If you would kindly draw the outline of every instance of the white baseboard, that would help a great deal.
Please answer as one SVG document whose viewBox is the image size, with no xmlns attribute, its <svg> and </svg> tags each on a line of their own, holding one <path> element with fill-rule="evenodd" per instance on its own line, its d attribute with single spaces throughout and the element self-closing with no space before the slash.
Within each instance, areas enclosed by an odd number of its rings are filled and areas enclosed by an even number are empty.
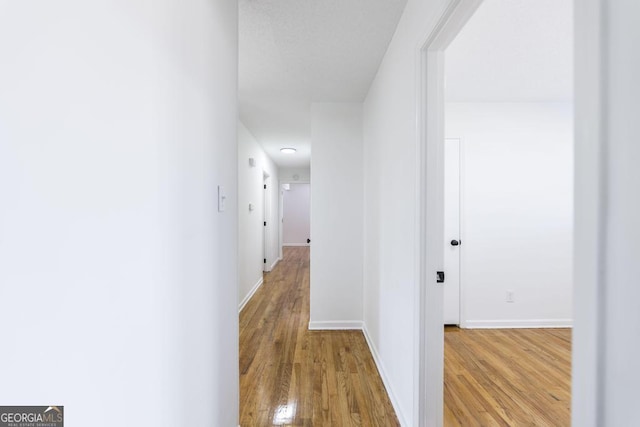
<svg viewBox="0 0 640 427">
<path fill-rule="evenodd" d="M 406 421 L 404 414 L 400 411 L 400 407 L 389 380 L 379 355 L 375 346 L 374 346 L 365 324 L 363 324 L 362 330 L 371 353 L 386 390 L 401 426 L 404 427 L 408 427 L 409 425 Z"/>
<path fill-rule="evenodd" d="M 310 246 L 310 244 L 306 243 L 283 243 L 283 246 L 286 247 L 299 247 Z"/>
<path fill-rule="evenodd" d="M 473 320 L 462 322 L 460 327 L 464 329 L 508 329 L 531 328 L 571 328 L 573 325 L 573 319 L 527 319 L 525 320 Z"/>
<path fill-rule="evenodd" d="M 282 258 L 279 257 L 276 259 L 275 260 L 271 266 L 270 265 L 269 271 L 272 271 L 278 263 Z"/>
<path fill-rule="evenodd" d="M 263 284 L 263 277 L 260 277 L 260 278 L 250 291 L 244 298 L 239 305 L 239 312 L 243 311 L 242 310 L 262 284 Z"/>
<path fill-rule="evenodd" d="M 309 330 L 363 330 L 363 321 L 309 321 Z"/>
</svg>

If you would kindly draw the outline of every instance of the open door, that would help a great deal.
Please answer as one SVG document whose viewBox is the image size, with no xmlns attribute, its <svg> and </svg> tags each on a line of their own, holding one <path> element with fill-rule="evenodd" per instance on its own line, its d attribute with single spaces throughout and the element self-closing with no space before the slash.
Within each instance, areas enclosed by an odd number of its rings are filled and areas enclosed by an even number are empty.
<svg viewBox="0 0 640 427">
<path fill-rule="evenodd" d="M 460 139 L 445 139 L 444 196 L 444 269 L 446 276 L 443 290 L 444 294 L 443 316 L 445 325 L 460 325 L 460 262 L 461 258 L 460 219 Z"/>
</svg>

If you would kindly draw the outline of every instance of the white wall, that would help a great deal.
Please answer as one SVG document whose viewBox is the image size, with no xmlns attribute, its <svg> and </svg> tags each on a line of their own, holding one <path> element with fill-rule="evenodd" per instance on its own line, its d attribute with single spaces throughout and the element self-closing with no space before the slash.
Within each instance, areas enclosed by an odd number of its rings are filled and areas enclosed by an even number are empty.
<svg viewBox="0 0 640 427">
<path fill-rule="evenodd" d="M 310 239 L 310 184 L 300 183 L 291 183 L 288 190 L 283 190 L 283 222 L 282 222 L 284 246 L 308 246 L 307 239 Z"/>
<path fill-rule="evenodd" d="M 114 417 L 100 417 L 106 408 L 117 408 L 117 423 L 123 426 L 238 425 L 238 343 L 236 249 L 236 160 L 237 2 L 230 0 L 186 3 L 174 0 L 89 2 L 69 0 L 0 3 L 0 200 L 0 333 L 2 340 L 0 401 L 5 405 L 53 402 L 65 406 L 68 425 L 112 426 Z M 224 185 L 228 198 L 226 212 L 216 211 L 217 185 Z"/>
<path fill-rule="evenodd" d="M 640 312 L 637 308 L 640 297 L 638 282 L 640 275 L 640 202 L 638 195 L 640 148 L 636 138 L 640 130 L 640 86 L 636 83 L 640 67 L 640 52 L 637 48 L 640 31 L 637 23 L 640 18 L 640 2 L 609 2 L 587 0 L 576 3 L 576 158 L 575 321 L 573 350 L 573 397 L 572 406 L 573 424 L 583 426 L 626 426 L 640 423 L 640 415 L 637 409 L 637 385 L 640 381 L 640 366 L 637 361 L 640 347 L 637 337 L 640 332 Z"/>
<path fill-rule="evenodd" d="M 262 282 L 264 265 L 263 259 L 267 259 L 266 268 L 269 272 L 279 259 L 279 238 L 278 185 L 279 180 L 277 167 L 243 123 L 238 121 L 238 207 L 239 221 L 238 225 L 239 297 L 240 307 L 244 304 Z M 265 196 L 264 183 L 264 175 L 265 171 L 269 176 L 267 180 L 266 203 L 267 239 L 267 246 L 264 245 Z M 248 158 L 253 158 L 256 166 L 250 166 Z M 249 204 L 253 205 L 253 210 L 249 209 Z"/>
<path fill-rule="evenodd" d="M 362 277 L 363 231 L 362 227 L 363 207 L 362 104 L 346 103 L 320 103 L 312 105 L 312 154 L 313 158 L 311 198 L 311 278 L 310 327 L 315 329 L 336 328 L 359 328 L 362 324 L 362 300 L 363 286 Z"/>
<path fill-rule="evenodd" d="M 447 137 L 460 138 L 463 144 L 462 159 L 461 251 L 462 327 L 490 327 L 571 326 L 572 306 L 573 170 L 573 128 L 572 105 L 568 103 L 448 103 L 445 116 Z M 514 291 L 514 303 L 506 303 L 506 290 Z"/>
<path fill-rule="evenodd" d="M 605 282 L 602 295 L 605 318 L 602 325 L 605 338 L 602 344 L 604 369 L 601 376 L 605 393 L 602 425 L 621 426 L 640 423 L 640 415 L 637 410 L 637 386 L 640 381 L 640 368 L 637 363 L 640 352 L 640 311 L 638 307 L 640 296 L 640 194 L 638 186 L 640 182 L 640 145 L 637 140 L 640 133 L 640 86 L 637 79 L 640 71 L 640 53 L 637 48 L 637 42 L 640 38 L 640 4 L 636 2 L 613 2 L 608 4 L 605 23 L 608 33 L 605 40 L 609 45 L 605 75 L 607 79 L 604 106 L 601 111 L 605 122 L 604 137 L 609 147 L 604 157 L 606 173 L 606 191 L 608 206 L 604 233 L 606 240 L 606 255 L 604 259 Z"/>
<path fill-rule="evenodd" d="M 419 242 L 417 197 L 418 141 L 416 118 L 417 97 L 420 92 L 417 75 L 420 59 L 417 50 L 433 27 L 444 6 L 450 2 L 443 0 L 408 0 L 407 4 L 395 34 L 385 55 L 364 104 L 364 142 L 365 196 L 364 217 L 365 235 L 364 260 L 364 312 L 365 322 L 373 349 L 379 356 L 379 362 L 387 388 L 395 403 L 396 409 L 403 425 L 414 425 L 419 402 L 413 398 L 418 376 L 418 366 L 416 358 L 417 332 L 415 328 L 418 303 L 417 285 L 419 260 L 416 256 Z M 429 384 L 427 394 L 434 391 L 440 384 Z"/>
<path fill-rule="evenodd" d="M 279 175 L 281 183 L 300 182 L 310 182 L 310 168 L 279 168 Z"/>
<path fill-rule="evenodd" d="M 640 330 L 640 312 L 636 308 L 640 289 L 637 285 L 640 223 L 635 183 L 640 181 L 638 162 L 640 148 L 633 137 L 639 132 L 638 103 L 640 86 L 634 84 L 640 52 L 632 46 L 640 36 L 637 21 L 640 16 L 640 4 L 633 2 L 604 2 L 600 0 L 575 1 L 576 33 L 576 126 L 575 255 L 573 383 L 572 423 L 582 426 L 623 426 L 639 420 L 633 401 L 640 374 L 637 358 L 639 345 L 628 337 Z M 387 378 L 387 390 L 398 399 L 399 417 L 404 417 L 405 425 L 413 425 L 418 403 L 412 399 L 413 378 L 418 378 L 412 350 L 414 343 L 412 291 L 417 280 L 413 265 L 402 265 L 402 258 L 413 260 L 414 265 L 416 226 L 411 212 L 415 211 L 415 168 L 399 166 L 412 164 L 418 139 L 415 133 L 416 97 L 419 92 L 416 75 L 420 58 L 415 52 L 434 24 L 433 19 L 449 1 L 408 0 L 407 6 L 364 104 L 365 192 L 365 321 Z M 441 384 L 427 385 L 428 394 Z"/>
</svg>

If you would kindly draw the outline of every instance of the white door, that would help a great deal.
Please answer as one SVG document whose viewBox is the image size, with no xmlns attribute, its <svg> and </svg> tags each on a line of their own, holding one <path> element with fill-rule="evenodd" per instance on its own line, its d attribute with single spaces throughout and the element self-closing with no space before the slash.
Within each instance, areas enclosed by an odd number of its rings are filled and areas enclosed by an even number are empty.
<svg viewBox="0 0 640 427">
<path fill-rule="evenodd" d="M 444 259 L 445 277 L 444 290 L 444 304 L 443 309 L 444 324 L 458 325 L 460 321 L 460 197 L 460 139 L 445 139 L 445 166 L 444 174 L 445 178 L 444 203 L 444 233 L 445 238 Z"/>
<path fill-rule="evenodd" d="M 269 179 L 269 175 L 265 172 L 263 172 L 263 271 L 267 272 L 270 271 L 268 262 L 270 257 L 268 256 L 270 244 L 269 233 L 269 229 L 268 227 L 272 225 L 268 223 L 268 219 L 270 215 L 269 193 L 267 189 L 270 184 Z"/>
<path fill-rule="evenodd" d="M 289 189 L 284 191 L 283 202 L 283 246 L 309 246 L 308 240 L 310 237 L 310 184 L 306 183 L 289 183 Z"/>
</svg>

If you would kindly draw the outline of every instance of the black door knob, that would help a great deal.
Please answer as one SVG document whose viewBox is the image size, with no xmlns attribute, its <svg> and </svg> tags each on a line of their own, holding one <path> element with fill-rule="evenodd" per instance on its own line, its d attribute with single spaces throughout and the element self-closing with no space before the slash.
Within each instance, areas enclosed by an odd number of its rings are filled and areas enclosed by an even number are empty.
<svg viewBox="0 0 640 427">
<path fill-rule="evenodd" d="M 452 246 L 456 246 L 460 245 L 460 242 L 457 240 L 453 240 L 450 242 Z"/>
</svg>

